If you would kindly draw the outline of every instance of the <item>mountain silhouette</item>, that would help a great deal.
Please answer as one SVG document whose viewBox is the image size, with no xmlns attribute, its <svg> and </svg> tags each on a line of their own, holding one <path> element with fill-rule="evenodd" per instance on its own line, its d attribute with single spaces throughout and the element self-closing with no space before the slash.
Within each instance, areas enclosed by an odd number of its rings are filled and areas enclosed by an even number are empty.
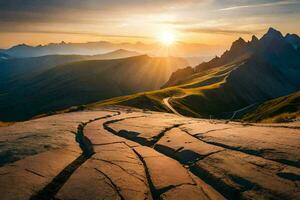
<svg viewBox="0 0 300 200">
<path fill-rule="evenodd" d="M 130 57 L 139 55 L 139 53 L 133 51 L 121 50 L 118 50 L 110 52 L 104 54 L 100 54 L 91 56 L 85 55 L 50 55 L 38 57 L 28 58 L 20 58 L 12 59 L 12 57 L 2 53 L 0 55 L 5 55 L 2 57 L 6 59 L 0 59 L 1 72 L 0 75 L 0 89 L 3 93 L 8 89 L 17 85 L 22 85 L 25 81 L 29 80 L 33 77 L 54 67 L 68 63 L 73 62 L 84 60 L 99 60 L 116 59 Z"/>
<path fill-rule="evenodd" d="M 80 56 L 49 56 L 34 58 L 14 59 L 9 62 L 1 63 L 4 67 L 3 72 L 0 76 L 0 88 L 1 92 L 0 99 L 0 120 L 5 121 L 11 121 L 28 119 L 33 116 L 67 108 L 73 106 L 85 104 L 113 97 L 132 94 L 139 92 L 158 89 L 168 79 L 172 72 L 179 68 L 188 65 L 184 59 L 176 58 L 156 58 L 143 55 L 126 58 L 107 60 L 96 60 L 95 56 L 90 57 Z M 113 53 L 119 55 L 126 53 L 124 50 L 120 50 Z"/>
<path fill-rule="evenodd" d="M 213 116 L 217 118 L 230 118 L 235 111 L 248 107 L 252 109 L 256 106 L 266 101 L 282 96 L 287 95 L 300 90 L 300 54 L 296 46 L 298 36 L 288 34 L 284 36 L 278 31 L 271 27 L 259 40 L 255 35 L 248 42 L 241 38 L 233 42 L 229 50 L 225 51 L 220 57 L 216 57 L 209 61 L 200 64 L 193 68 L 180 69 L 172 74 L 170 78 L 164 85 L 162 90 L 152 92 L 148 95 L 150 99 L 158 99 L 162 101 L 164 97 L 171 97 L 169 102 L 179 113 L 199 117 L 206 117 Z M 124 100 L 121 104 L 133 104 Z M 138 96 L 133 101 L 138 105 Z M 153 105 L 154 110 L 157 105 L 157 100 Z M 165 109 L 165 106 L 161 104 L 160 109 Z M 290 38 L 297 38 L 292 40 Z"/>
<path fill-rule="evenodd" d="M 49 55 L 68 55 L 72 54 L 81 55 L 88 55 L 103 54 L 107 52 L 115 51 L 121 49 L 132 51 L 140 52 L 142 54 L 148 54 L 154 56 L 168 56 L 166 55 L 161 55 L 165 52 L 160 51 L 161 47 L 162 47 L 160 43 L 151 43 L 151 44 L 139 42 L 133 43 L 114 43 L 106 41 L 97 41 L 99 42 L 76 43 L 68 43 L 64 42 L 58 43 L 52 43 L 44 45 L 32 46 L 25 44 L 21 44 L 14 46 L 10 48 L 1 50 L 1 52 L 14 57 L 24 58 L 25 57 L 37 57 Z M 176 56 L 185 57 L 194 57 L 202 54 L 207 56 L 200 56 L 201 60 L 203 60 L 203 57 L 213 55 L 220 52 L 220 46 L 216 45 L 209 45 L 197 43 L 190 43 L 176 42 Z"/>
<path fill-rule="evenodd" d="M 294 48 L 296 50 L 300 51 L 300 37 L 298 35 L 294 34 L 287 34 L 285 38 L 287 42 L 289 42 Z"/>
</svg>

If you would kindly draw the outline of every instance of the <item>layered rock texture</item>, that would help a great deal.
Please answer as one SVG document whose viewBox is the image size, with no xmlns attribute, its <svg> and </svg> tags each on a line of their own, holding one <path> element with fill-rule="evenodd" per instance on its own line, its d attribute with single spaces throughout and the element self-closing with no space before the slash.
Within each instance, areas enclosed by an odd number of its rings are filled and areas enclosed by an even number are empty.
<svg viewBox="0 0 300 200">
<path fill-rule="evenodd" d="M 96 110 L 89 110 L 55 115 L 29 121 L 16 123 L 10 126 L 0 128 L 0 189 L 1 199 L 7 200 L 14 199 L 58 199 L 62 200 L 111 199 L 197 199 L 201 200 L 234 199 L 300 199 L 300 148 L 300 126 L 289 126 L 258 124 L 227 123 L 219 120 L 207 120 L 183 117 L 171 114 L 146 111 L 122 107 L 107 107 Z"/>
</svg>

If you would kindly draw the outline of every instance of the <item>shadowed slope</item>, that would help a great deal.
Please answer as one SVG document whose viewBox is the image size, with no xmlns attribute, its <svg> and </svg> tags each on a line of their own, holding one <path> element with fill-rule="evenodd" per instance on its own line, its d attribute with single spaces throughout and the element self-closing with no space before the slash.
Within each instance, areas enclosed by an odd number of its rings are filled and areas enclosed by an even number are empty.
<svg viewBox="0 0 300 200">
<path fill-rule="evenodd" d="M 59 65 L 62 65 L 68 63 L 84 60 L 98 60 L 117 59 L 140 55 L 139 53 L 120 49 L 120 50 L 115 51 L 104 54 L 100 54 L 91 56 L 85 55 L 50 55 L 38 57 L 22 58 L 17 58 L 13 59 L 13 58 L 3 53 L 0 53 L 0 89 L 1 93 L 5 93 L 6 89 L 13 87 L 17 85 L 23 85 L 23 82 L 31 79 L 37 75 Z"/>
<path fill-rule="evenodd" d="M 82 61 L 53 67 L 35 75 L 22 80 L 21 84 L 16 84 L 12 81 L 12 87 L 6 88 L 0 98 L 0 111 L 1 109 L 0 119 L 5 120 L 22 120 L 40 114 L 52 111 L 64 109 L 74 105 L 80 105 L 97 101 L 117 96 L 126 95 L 138 92 L 158 89 L 168 78 L 172 72 L 180 67 L 184 67 L 186 64 L 185 60 L 174 58 L 153 58 L 146 56 L 137 56 L 128 58 L 109 60 L 98 60 Z"/>
<path fill-rule="evenodd" d="M 298 119 L 300 115 L 300 93 L 298 90 L 298 92 L 282 97 L 277 98 L 269 101 L 267 101 L 260 105 L 255 110 L 250 112 L 243 117 L 244 120 L 251 121 L 255 121 L 272 122 L 290 122 L 294 121 Z"/>
<path fill-rule="evenodd" d="M 162 109 L 169 110 L 163 103 L 163 98 L 170 97 L 169 104 L 180 113 L 186 115 L 199 117 L 232 118 L 232 116 L 239 117 L 250 110 L 244 109 L 271 99 L 292 93 L 300 89 L 300 53 L 287 40 L 287 36 L 283 37 L 280 32 L 274 29 L 270 28 L 268 32 L 259 40 L 254 36 L 251 41 L 246 42 L 241 38 L 234 42 L 230 50 L 225 52 L 221 57 L 218 57 L 206 63 L 203 63 L 193 69 L 190 68 L 182 69 L 174 73 L 166 84 L 164 89 L 121 99 L 118 99 L 118 103 L 124 105 L 133 105 L 140 108 L 144 105 L 141 97 L 148 97 L 148 101 L 152 101 L 146 108 L 157 110 Z M 243 110 L 243 113 L 239 113 L 239 116 L 235 116 L 236 111 Z M 116 103 L 114 99 L 110 103 Z M 106 104 L 110 101 L 105 101 Z"/>
</svg>

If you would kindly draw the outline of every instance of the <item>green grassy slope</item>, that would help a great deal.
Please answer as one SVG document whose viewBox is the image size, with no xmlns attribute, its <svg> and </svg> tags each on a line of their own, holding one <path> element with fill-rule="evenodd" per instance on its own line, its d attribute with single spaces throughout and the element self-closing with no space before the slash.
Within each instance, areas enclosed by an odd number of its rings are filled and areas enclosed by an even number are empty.
<svg viewBox="0 0 300 200">
<path fill-rule="evenodd" d="M 295 120 L 300 118 L 300 91 L 299 91 L 292 94 L 274 99 L 269 101 L 267 101 L 260 105 L 253 111 L 248 113 L 247 115 L 243 116 L 243 120 L 257 122 L 291 122 Z"/>
<path fill-rule="evenodd" d="M 260 39 L 252 36 L 252 40 L 247 42 L 240 38 L 232 44 L 231 48 L 220 56 L 199 65 L 194 68 L 188 68 L 175 72 L 171 77 L 168 82 L 163 85 L 164 89 L 152 92 L 119 99 L 117 102 L 113 100 L 105 102 L 115 104 L 132 105 L 138 107 L 144 107 L 145 102 L 149 102 L 146 108 L 159 109 L 164 108 L 162 98 L 169 97 L 169 104 L 178 112 L 184 115 L 200 117 L 209 117 L 231 119 L 235 117 L 240 117 L 251 110 L 254 106 L 278 97 L 287 95 L 300 90 L 300 56 L 299 51 L 292 46 L 280 32 L 271 27 L 266 34 Z"/>
<path fill-rule="evenodd" d="M 223 66 L 208 71 L 204 73 L 199 73 L 194 75 L 187 80 L 185 84 L 170 87 L 159 90 L 147 92 L 140 93 L 133 95 L 119 97 L 107 100 L 90 105 L 88 106 L 94 107 L 106 105 L 111 105 L 116 104 L 136 107 L 159 111 L 169 111 L 167 107 L 162 102 L 164 98 L 168 97 L 172 97 L 170 104 L 181 113 L 190 116 L 197 116 L 195 117 L 206 116 L 210 114 L 202 111 L 204 110 L 199 110 L 199 103 L 198 103 L 201 99 L 204 100 L 210 95 L 210 91 L 221 90 L 222 86 L 226 81 L 226 79 L 231 72 L 236 68 L 236 66 L 243 63 L 237 63 Z M 220 109 L 217 104 L 213 104 L 216 106 L 216 110 Z"/>
<path fill-rule="evenodd" d="M 276 68 L 256 59 L 241 60 L 233 64 L 232 63 L 218 67 L 202 72 L 197 73 L 187 78 L 184 82 L 179 85 L 168 87 L 160 90 L 137 94 L 131 96 L 121 97 L 93 104 L 95 106 L 114 104 L 124 105 L 161 111 L 169 111 L 163 103 L 163 99 L 167 97 L 171 97 L 170 104 L 180 113 L 187 116 L 200 117 L 231 118 L 234 112 L 250 105 L 260 103 L 266 100 L 285 95 L 293 92 L 293 87 L 288 82 L 284 81 L 284 76 Z"/>
</svg>

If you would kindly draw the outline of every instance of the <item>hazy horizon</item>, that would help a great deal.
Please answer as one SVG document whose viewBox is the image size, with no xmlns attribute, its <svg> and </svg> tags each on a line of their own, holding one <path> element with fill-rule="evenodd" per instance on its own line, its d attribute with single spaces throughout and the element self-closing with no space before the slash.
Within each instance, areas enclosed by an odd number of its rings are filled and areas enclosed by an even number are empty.
<svg viewBox="0 0 300 200">
<path fill-rule="evenodd" d="M 13 0 L 11 1 L 0 1 L 0 48 L 8 48 L 15 45 L 24 43 L 32 46 L 63 42 L 70 43 L 80 43 L 100 41 L 107 41 L 117 43 L 129 42 L 134 43 L 138 42 L 149 43 L 158 42 L 164 33 L 172 33 L 177 41 L 188 43 L 198 43 L 208 45 L 219 45 L 226 47 L 240 36 L 247 40 L 253 35 L 260 37 L 270 26 L 280 30 L 283 34 L 290 33 L 300 34 L 300 25 L 297 20 L 300 15 L 300 2 L 295 0 L 264 0 L 246 1 L 228 0 L 224 1 L 214 0 L 191 0 L 185 1 L 181 0 L 171 1 L 162 0 L 153 2 L 148 0 L 142 2 L 135 0 L 99 1 L 92 0 L 84 1 L 75 0 L 62 2 L 57 0 L 44 2 L 40 1 Z"/>
<path fill-rule="evenodd" d="M 0 200 L 96 200 L 100 199 L 113 200 L 221 200 L 300 199 L 300 0 L 0 0 Z"/>
</svg>

